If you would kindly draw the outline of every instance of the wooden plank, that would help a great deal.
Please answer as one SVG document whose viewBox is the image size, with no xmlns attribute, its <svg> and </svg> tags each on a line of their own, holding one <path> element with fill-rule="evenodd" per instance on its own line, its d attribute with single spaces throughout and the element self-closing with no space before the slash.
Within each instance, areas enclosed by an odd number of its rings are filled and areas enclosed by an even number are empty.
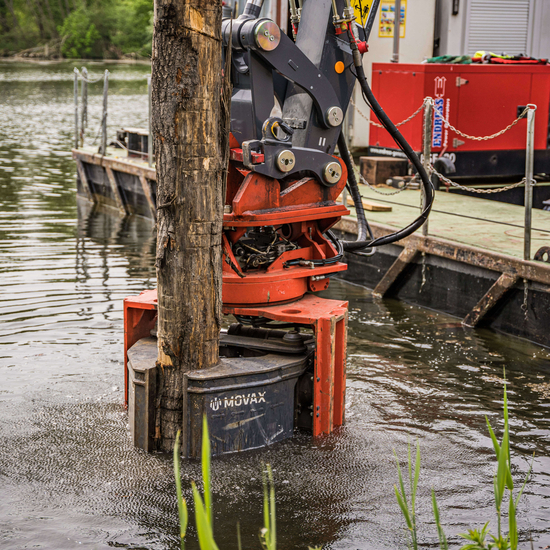
<svg viewBox="0 0 550 550">
<path fill-rule="evenodd" d="M 506 273 L 502 273 L 495 283 L 491 287 L 462 322 L 463 326 L 475 327 L 483 318 L 497 303 L 504 295 L 518 280 L 518 276 Z"/>
<path fill-rule="evenodd" d="M 519 276 L 518 278 L 525 279 L 546 285 L 550 285 L 550 264 L 544 262 L 526 261 L 516 257 L 435 237 L 414 234 L 396 243 L 401 246 L 415 248 L 421 252 L 501 273 L 508 273 Z M 348 217 L 343 219 L 335 225 L 335 229 L 357 235 L 357 220 Z M 375 238 L 394 232 L 397 228 L 382 224 L 370 222 Z"/>
<path fill-rule="evenodd" d="M 382 212 L 392 212 L 392 206 L 386 205 L 363 199 L 362 198 L 362 203 L 365 210 L 369 211 Z M 348 195 L 347 200 L 347 206 L 353 206 L 354 202 L 352 197 Z"/>
<path fill-rule="evenodd" d="M 117 184 L 116 179 L 112 170 L 109 166 L 105 166 L 104 168 L 107 174 L 110 185 L 114 198 L 116 204 L 121 214 L 126 215 L 127 213 Z"/>
<path fill-rule="evenodd" d="M 388 291 L 391 286 L 404 269 L 413 259 L 416 255 L 418 251 L 416 248 L 407 248 L 409 247 L 403 249 L 403 250 L 395 261 L 379 282 L 373 291 L 373 295 L 377 297 L 383 297 Z"/>
<path fill-rule="evenodd" d="M 80 159 L 76 159 L 77 169 L 80 179 L 88 200 L 93 202 L 93 196 L 85 170 L 82 162 Z"/>
<path fill-rule="evenodd" d="M 153 219 L 156 220 L 156 207 L 152 195 L 150 186 L 147 180 L 144 175 L 140 174 L 139 177 L 143 190 L 145 196 L 149 206 L 151 213 Z"/>
</svg>

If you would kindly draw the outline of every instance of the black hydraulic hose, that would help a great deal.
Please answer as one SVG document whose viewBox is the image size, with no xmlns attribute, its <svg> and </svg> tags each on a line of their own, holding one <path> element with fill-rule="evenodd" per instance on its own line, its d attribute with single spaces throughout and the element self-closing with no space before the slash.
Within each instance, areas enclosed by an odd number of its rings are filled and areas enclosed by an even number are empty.
<svg viewBox="0 0 550 550">
<path fill-rule="evenodd" d="M 341 240 L 344 250 L 358 250 L 350 246 L 357 242 L 365 243 L 374 240 L 374 236 L 366 218 L 362 201 L 350 153 L 343 133 L 341 133 L 338 139 L 338 147 L 340 155 L 346 166 L 348 174 L 348 189 L 353 200 L 356 211 L 358 226 L 358 232 L 356 241 L 347 241 Z"/>
<path fill-rule="evenodd" d="M 368 103 L 380 122 L 389 133 L 405 154 L 417 170 L 422 182 L 424 188 L 426 199 L 426 203 L 424 209 L 418 218 L 413 222 L 401 230 L 391 234 L 366 242 L 353 242 L 346 246 L 347 251 L 359 250 L 364 248 L 384 245 L 393 243 L 410 235 L 424 224 L 430 212 L 434 198 L 434 191 L 433 186 L 429 177 L 418 157 L 411 147 L 387 115 L 379 104 L 369 86 L 365 76 L 360 56 L 358 52 L 354 51 L 354 60 L 358 58 L 355 65 L 357 79 Z"/>
<path fill-rule="evenodd" d="M 292 259 L 285 262 L 284 266 L 288 267 L 296 265 L 300 265 L 301 262 L 306 262 L 311 265 L 316 266 L 322 266 L 331 265 L 336 263 L 342 260 L 344 255 L 344 250 L 343 243 L 336 237 L 332 231 L 328 230 L 327 229 L 326 233 L 329 237 L 333 243 L 336 249 L 337 253 L 336 255 L 332 257 L 327 259 L 307 260 L 307 261 L 301 258 Z"/>
</svg>

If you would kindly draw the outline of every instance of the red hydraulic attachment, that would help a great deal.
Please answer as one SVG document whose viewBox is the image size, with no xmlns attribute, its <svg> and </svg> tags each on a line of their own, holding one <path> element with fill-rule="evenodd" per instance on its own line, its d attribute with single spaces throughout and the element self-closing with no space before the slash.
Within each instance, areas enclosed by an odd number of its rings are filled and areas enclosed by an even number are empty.
<svg viewBox="0 0 550 550">
<path fill-rule="evenodd" d="M 313 177 L 306 177 L 296 180 L 277 180 L 248 170 L 241 164 L 242 152 L 235 139 L 231 136 L 232 145 L 227 182 L 226 207 L 223 223 L 223 304 L 233 306 L 256 305 L 288 302 L 301 298 L 308 291 L 314 292 L 327 289 L 329 283 L 328 274 L 347 269 L 347 265 L 341 262 L 330 263 L 331 258 L 337 257 L 337 251 L 333 243 L 323 234 L 349 212 L 346 207 L 335 202 L 347 182 L 347 170 L 341 158 L 333 157 L 341 164 L 342 172 L 340 180 L 331 187 L 322 185 Z M 287 249 L 265 268 L 261 265 L 240 266 L 234 251 L 240 248 L 249 253 L 253 246 L 245 244 L 241 246 L 239 242 L 251 228 L 274 228 L 280 242 L 293 243 L 294 249 Z M 325 265 L 320 265 L 323 260 L 329 260 Z M 255 261 L 263 260 L 260 254 Z"/>
<path fill-rule="evenodd" d="M 310 294 L 290 304 L 250 307 L 239 306 L 235 307 L 223 305 L 223 313 L 267 318 L 271 320 L 294 323 L 311 327 L 315 333 L 316 348 L 314 365 L 313 436 L 331 433 L 334 428 L 342 424 L 344 419 L 345 393 L 345 369 L 347 330 L 347 314 L 348 302 L 321 298 Z M 157 290 L 148 290 L 137 296 L 130 296 L 124 300 L 125 384 L 125 403 L 128 404 L 128 378 L 126 360 L 128 349 L 141 338 L 148 336 L 155 324 L 157 313 Z"/>
</svg>

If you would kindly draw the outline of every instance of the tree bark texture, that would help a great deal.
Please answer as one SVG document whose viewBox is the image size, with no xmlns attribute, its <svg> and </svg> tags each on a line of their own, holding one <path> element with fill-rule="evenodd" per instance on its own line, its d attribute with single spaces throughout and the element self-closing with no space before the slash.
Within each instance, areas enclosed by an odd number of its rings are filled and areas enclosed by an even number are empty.
<svg viewBox="0 0 550 550">
<path fill-rule="evenodd" d="M 182 417 L 186 407 L 186 391 L 183 374 L 190 370 L 205 368 L 215 365 L 219 359 L 219 335 L 221 320 L 222 256 L 221 239 L 228 151 L 229 104 L 228 87 L 222 75 L 221 30 L 221 0 L 156 0 L 152 68 L 152 128 L 154 139 L 157 176 L 157 245 L 156 262 L 158 282 L 158 330 L 160 390 L 157 401 L 156 439 L 160 450 L 172 451 L 177 431 L 183 428 L 185 438 L 187 419 Z"/>
</svg>

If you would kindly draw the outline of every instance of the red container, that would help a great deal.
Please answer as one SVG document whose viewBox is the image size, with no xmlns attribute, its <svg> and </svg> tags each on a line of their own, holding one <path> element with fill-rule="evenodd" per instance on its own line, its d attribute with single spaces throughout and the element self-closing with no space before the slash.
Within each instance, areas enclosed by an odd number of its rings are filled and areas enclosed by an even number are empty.
<svg viewBox="0 0 550 550">
<path fill-rule="evenodd" d="M 436 105 L 453 126 L 465 133 L 476 136 L 486 136 L 498 132 L 514 121 L 528 103 L 537 105 L 535 124 L 535 173 L 550 172 L 549 127 L 550 81 L 550 65 L 430 64 L 409 64 L 375 63 L 372 70 L 372 90 L 384 109 L 395 124 L 404 120 L 418 108 L 426 95 L 435 99 Z M 522 120 L 503 135 L 490 140 L 476 141 L 462 137 L 446 127 L 434 111 L 432 150 L 434 156 L 446 156 L 456 165 L 456 176 L 496 176 L 522 174 L 524 170 L 526 138 L 526 120 Z M 370 154 L 395 154 L 396 146 L 389 134 L 383 129 L 371 125 L 369 143 Z M 412 120 L 399 128 L 416 152 L 422 150 L 422 112 Z"/>
</svg>

